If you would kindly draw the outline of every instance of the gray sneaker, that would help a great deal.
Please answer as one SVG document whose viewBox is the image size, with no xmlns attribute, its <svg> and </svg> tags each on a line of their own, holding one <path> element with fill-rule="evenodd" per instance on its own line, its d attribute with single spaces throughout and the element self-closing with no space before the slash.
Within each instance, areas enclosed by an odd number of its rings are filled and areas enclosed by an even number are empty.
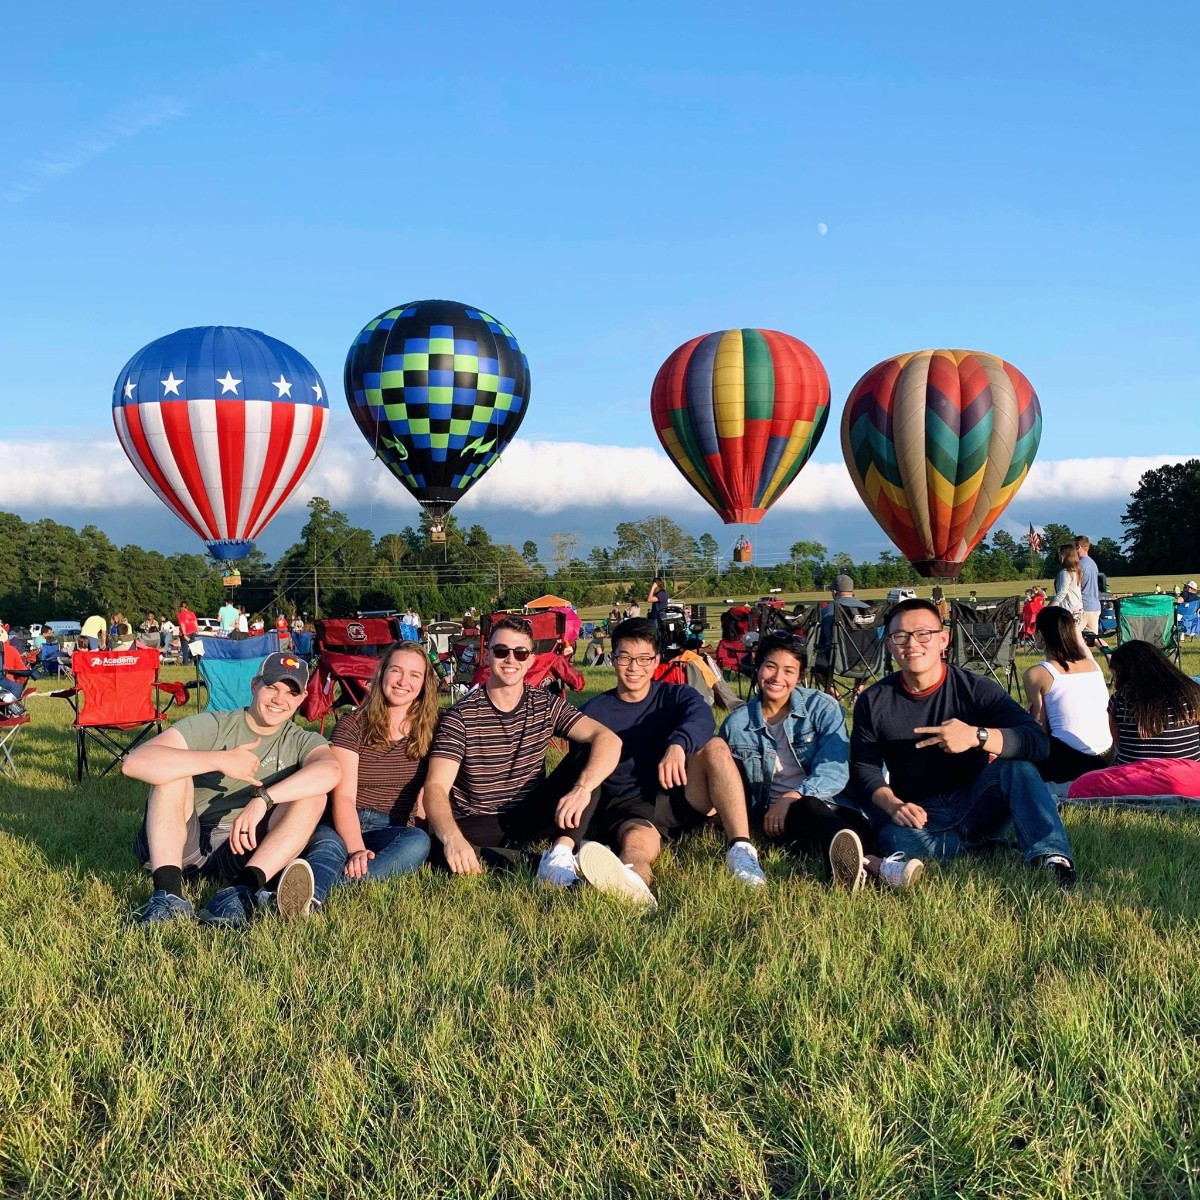
<svg viewBox="0 0 1200 1200">
<path fill-rule="evenodd" d="M 848 828 L 842 828 L 833 836 L 829 851 L 829 859 L 832 872 L 833 884 L 854 893 L 861 888 L 866 878 L 865 861 L 861 842 L 856 832 Z"/>
<path fill-rule="evenodd" d="M 889 887 L 898 890 L 906 890 L 916 885 L 923 875 L 924 865 L 920 859 L 909 859 L 901 852 L 896 852 L 880 861 L 879 874 L 880 881 Z"/>
<path fill-rule="evenodd" d="M 248 887 L 240 885 L 231 885 L 218 890 L 199 914 L 198 919 L 204 925 L 226 928 L 243 928 L 249 924 L 256 911 L 256 902 Z"/>
<path fill-rule="evenodd" d="M 130 925 L 138 925 L 165 924 L 184 919 L 194 919 L 195 915 L 193 907 L 187 899 L 161 889 L 156 889 L 144 905 L 131 916 Z"/>
<path fill-rule="evenodd" d="M 314 876 L 310 865 L 302 858 L 297 858 L 287 865 L 281 873 L 275 894 L 275 905 L 280 915 L 288 919 L 307 915 L 312 909 L 314 894 Z"/>
</svg>

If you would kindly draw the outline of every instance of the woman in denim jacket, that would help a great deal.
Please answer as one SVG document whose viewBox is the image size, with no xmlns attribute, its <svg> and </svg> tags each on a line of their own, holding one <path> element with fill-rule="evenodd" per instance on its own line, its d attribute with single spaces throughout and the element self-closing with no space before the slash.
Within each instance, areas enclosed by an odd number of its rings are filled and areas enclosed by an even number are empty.
<svg viewBox="0 0 1200 1200">
<path fill-rule="evenodd" d="M 763 638 L 754 654 L 759 694 L 727 717 L 718 734 L 729 745 L 744 784 L 751 820 L 761 822 L 764 834 L 795 853 L 828 855 L 834 882 L 854 892 L 869 875 L 894 888 L 908 888 L 917 882 L 924 868 L 920 862 L 895 855 L 886 860 L 864 852 L 863 846 L 875 843 L 869 820 L 847 794 L 849 742 L 844 714 L 839 704 L 826 694 L 798 686 L 803 668 L 803 643 L 790 635 Z"/>
</svg>

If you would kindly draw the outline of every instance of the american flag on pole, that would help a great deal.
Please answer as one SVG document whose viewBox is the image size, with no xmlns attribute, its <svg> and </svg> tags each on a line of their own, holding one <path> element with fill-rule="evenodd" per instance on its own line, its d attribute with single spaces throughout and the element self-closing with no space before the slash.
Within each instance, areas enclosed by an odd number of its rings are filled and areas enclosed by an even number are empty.
<svg viewBox="0 0 1200 1200">
<path fill-rule="evenodd" d="M 1040 535 L 1036 531 L 1030 522 L 1028 533 L 1028 540 L 1031 551 L 1035 554 L 1040 553 L 1041 541 Z"/>
</svg>

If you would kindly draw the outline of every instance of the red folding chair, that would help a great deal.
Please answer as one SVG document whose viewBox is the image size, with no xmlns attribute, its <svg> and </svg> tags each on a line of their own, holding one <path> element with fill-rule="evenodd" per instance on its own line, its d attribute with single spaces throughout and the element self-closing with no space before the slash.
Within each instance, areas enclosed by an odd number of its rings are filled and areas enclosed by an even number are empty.
<svg viewBox="0 0 1200 1200">
<path fill-rule="evenodd" d="M 27 713 L 20 716 L 0 719 L 0 767 L 0 773 L 9 774 L 14 780 L 18 779 L 19 775 L 12 757 L 11 746 L 22 728 L 31 721 Z"/>
<path fill-rule="evenodd" d="M 317 664 L 310 677 L 306 697 L 300 711 L 304 720 L 319 721 L 322 732 L 329 713 L 340 707 L 357 707 L 363 703 L 382 656 L 389 646 L 401 639 L 398 617 L 385 618 L 331 619 L 316 621 L 316 638 Z"/>
<path fill-rule="evenodd" d="M 89 743 L 102 751 L 109 759 L 99 775 L 105 775 L 129 753 L 150 736 L 161 732 L 164 718 L 171 704 L 187 704 L 187 689 L 182 683 L 161 683 L 158 678 L 160 655 L 157 649 L 137 648 L 124 651 L 77 651 L 71 662 L 76 686 L 50 694 L 68 700 L 75 712 L 74 728 L 77 742 L 77 781 L 89 772 Z"/>
</svg>

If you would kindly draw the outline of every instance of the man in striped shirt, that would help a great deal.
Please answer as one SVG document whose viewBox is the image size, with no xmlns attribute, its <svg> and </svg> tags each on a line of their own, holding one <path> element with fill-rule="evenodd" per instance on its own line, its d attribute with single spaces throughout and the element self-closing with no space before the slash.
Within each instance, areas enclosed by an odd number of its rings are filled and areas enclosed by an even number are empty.
<svg viewBox="0 0 1200 1200">
<path fill-rule="evenodd" d="M 505 867 L 521 860 L 520 847 L 550 837 L 554 844 L 540 859 L 538 878 L 557 886 L 568 886 L 579 879 L 575 857 L 594 807 L 593 793 L 616 766 L 621 752 L 620 738 L 557 696 L 523 684 L 533 657 L 533 640 L 527 623 L 508 616 L 492 625 L 487 648 L 490 675 L 485 686 L 470 693 L 443 715 L 432 746 L 424 792 L 425 813 L 435 840 L 434 853 L 453 874 L 480 874 L 483 863 Z M 589 747 L 587 759 L 578 773 L 545 775 L 545 749 L 556 735 Z"/>
</svg>

